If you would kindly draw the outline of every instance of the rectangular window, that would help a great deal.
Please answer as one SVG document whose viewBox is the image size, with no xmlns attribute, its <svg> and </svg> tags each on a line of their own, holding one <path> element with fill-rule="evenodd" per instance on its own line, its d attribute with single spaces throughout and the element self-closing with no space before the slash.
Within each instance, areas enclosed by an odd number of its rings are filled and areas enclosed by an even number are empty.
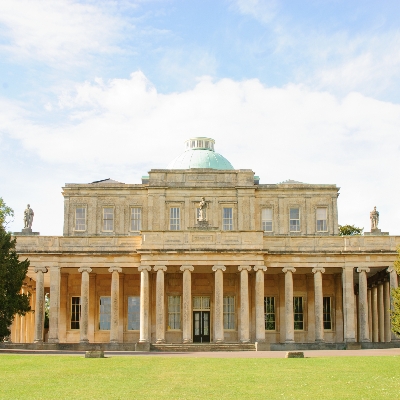
<svg viewBox="0 0 400 400">
<path fill-rule="evenodd" d="M 327 208 L 325 207 L 318 207 L 316 210 L 316 228 L 317 232 L 326 232 L 327 230 Z"/>
<path fill-rule="evenodd" d="M 129 297 L 128 298 L 128 330 L 139 330 L 140 328 L 140 297 L 138 296 L 131 296 Z"/>
<path fill-rule="evenodd" d="M 171 207 L 170 210 L 170 230 L 180 230 L 180 208 L 178 207 Z"/>
<path fill-rule="evenodd" d="M 331 305 L 331 297 L 323 297 L 323 321 L 324 329 L 327 330 L 331 330 L 332 328 L 332 324 Z"/>
<path fill-rule="evenodd" d="M 276 329 L 275 310 L 275 297 L 264 297 L 264 304 L 265 324 L 265 330 L 274 330 Z"/>
<path fill-rule="evenodd" d="M 141 229 L 141 208 L 140 208 L 135 207 L 131 208 L 131 231 L 140 231 Z"/>
<path fill-rule="evenodd" d="M 110 330 L 111 322 L 111 297 L 109 296 L 101 296 L 100 299 L 100 303 L 99 324 L 99 329 L 102 330 Z"/>
<path fill-rule="evenodd" d="M 295 297 L 293 298 L 294 312 L 294 329 L 297 330 L 303 330 L 304 328 L 304 323 L 303 302 L 303 297 Z"/>
<path fill-rule="evenodd" d="M 181 329 L 181 296 L 177 295 L 178 296 L 168 296 L 168 329 L 173 330 L 177 330 Z"/>
<path fill-rule="evenodd" d="M 71 298 L 71 329 L 80 329 L 80 319 L 81 309 L 80 298 L 79 296 L 75 296 Z"/>
<path fill-rule="evenodd" d="M 86 208 L 84 207 L 79 207 L 75 209 L 75 230 L 78 231 L 86 231 Z"/>
<path fill-rule="evenodd" d="M 300 217 L 299 208 L 290 208 L 290 231 L 292 232 L 296 232 L 300 231 Z"/>
<path fill-rule="evenodd" d="M 103 208 L 103 231 L 111 231 L 111 233 L 114 229 L 114 208 Z"/>
<path fill-rule="evenodd" d="M 223 230 L 228 231 L 233 230 L 233 209 L 231 208 L 223 208 L 223 220 L 222 222 Z"/>
<path fill-rule="evenodd" d="M 224 329 L 235 329 L 235 307 L 234 296 L 224 296 L 223 299 L 223 319 Z"/>
<path fill-rule="evenodd" d="M 272 232 L 273 228 L 272 227 L 272 214 L 273 216 L 272 208 L 263 208 L 262 211 L 262 230 L 266 232 Z"/>
</svg>

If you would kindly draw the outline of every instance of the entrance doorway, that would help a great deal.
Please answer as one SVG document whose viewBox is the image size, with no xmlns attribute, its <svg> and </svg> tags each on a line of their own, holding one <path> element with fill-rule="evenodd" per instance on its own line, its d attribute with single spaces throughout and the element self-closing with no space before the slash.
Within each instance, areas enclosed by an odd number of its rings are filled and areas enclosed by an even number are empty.
<svg viewBox="0 0 400 400">
<path fill-rule="evenodd" d="M 210 297 L 206 296 L 197 296 L 193 298 L 193 342 L 198 343 L 210 343 Z"/>
</svg>

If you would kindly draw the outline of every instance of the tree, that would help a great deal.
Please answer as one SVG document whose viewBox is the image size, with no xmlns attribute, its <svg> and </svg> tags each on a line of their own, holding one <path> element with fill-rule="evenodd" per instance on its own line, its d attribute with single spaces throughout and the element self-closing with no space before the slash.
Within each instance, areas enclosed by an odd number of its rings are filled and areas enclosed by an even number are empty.
<svg viewBox="0 0 400 400">
<path fill-rule="evenodd" d="M 6 218 L 13 215 L 13 210 L 4 203 L 3 199 L 0 198 L 0 290 L 0 342 L 9 336 L 10 332 L 9 328 L 13 321 L 16 314 L 24 315 L 31 310 L 29 303 L 29 296 L 25 294 L 20 293 L 22 285 L 27 273 L 29 265 L 29 260 L 19 261 L 15 248 L 16 240 L 11 238 L 11 233 L 7 233 L 5 229 L 6 222 Z"/>
<path fill-rule="evenodd" d="M 339 235 L 342 236 L 349 236 L 360 235 L 363 233 L 363 229 L 365 228 L 360 228 L 353 225 L 339 225 Z"/>
<path fill-rule="evenodd" d="M 396 335 L 400 336 L 400 287 L 399 287 L 395 289 L 392 289 L 391 293 L 393 304 L 393 308 L 391 312 L 391 318 L 392 330 Z M 397 274 L 400 274 L 400 245 L 397 249 L 398 256 L 394 263 L 394 267 L 396 270 Z"/>
</svg>

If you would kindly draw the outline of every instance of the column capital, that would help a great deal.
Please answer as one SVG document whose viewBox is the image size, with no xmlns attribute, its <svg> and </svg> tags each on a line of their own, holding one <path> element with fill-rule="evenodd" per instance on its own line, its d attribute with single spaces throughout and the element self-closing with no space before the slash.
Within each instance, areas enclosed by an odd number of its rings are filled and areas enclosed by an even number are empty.
<svg viewBox="0 0 400 400">
<path fill-rule="evenodd" d="M 120 267 L 112 266 L 114 267 L 110 267 L 108 270 L 108 272 L 113 273 L 111 272 L 116 272 L 120 273 L 122 272 L 122 268 Z"/>
<path fill-rule="evenodd" d="M 40 272 L 46 273 L 48 271 L 47 267 L 34 267 L 34 271 L 35 273 Z"/>
<path fill-rule="evenodd" d="M 83 273 L 81 272 L 85 272 L 89 273 L 92 272 L 92 269 L 89 267 L 82 267 L 78 269 L 78 272 Z"/>
<path fill-rule="evenodd" d="M 312 273 L 314 273 L 314 274 L 318 272 L 325 273 L 325 268 L 321 267 L 316 267 L 312 269 Z"/>
<path fill-rule="evenodd" d="M 290 272 L 295 273 L 296 271 L 297 270 L 293 267 L 286 267 L 282 269 L 282 273 L 283 271 L 286 275 L 287 272 Z"/>
<path fill-rule="evenodd" d="M 187 270 L 191 272 L 195 271 L 194 270 L 194 267 L 191 265 L 182 265 L 180 268 L 180 269 L 183 273 L 186 269 Z"/>
<path fill-rule="evenodd" d="M 242 271 L 244 270 L 251 271 L 251 266 L 245 265 L 242 265 L 238 266 L 238 271 Z"/>
<path fill-rule="evenodd" d="M 146 271 L 150 272 L 151 271 L 151 267 L 146 265 L 142 265 L 138 267 L 138 270 L 139 272 Z"/>
<path fill-rule="evenodd" d="M 153 269 L 155 270 L 153 271 L 158 271 L 160 270 L 164 272 L 167 271 L 167 267 L 164 265 L 155 265 Z"/>
<path fill-rule="evenodd" d="M 387 272 L 389 273 L 396 272 L 397 273 L 396 269 L 392 266 L 390 266 L 387 268 Z"/>
<path fill-rule="evenodd" d="M 254 271 L 256 272 L 260 270 L 264 272 L 267 271 L 267 267 L 264 265 L 257 265 L 255 266 L 254 267 Z"/>
<path fill-rule="evenodd" d="M 359 273 L 364 272 L 368 273 L 369 271 L 370 273 L 370 268 L 366 267 L 358 267 L 356 271 Z"/>
<path fill-rule="evenodd" d="M 212 269 L 215 273 L 218 269 L 219 270 L 225 271 L 226 269 L 227 268 L 223 265 L 214 265 L 212 268 Z"/>
</svg>

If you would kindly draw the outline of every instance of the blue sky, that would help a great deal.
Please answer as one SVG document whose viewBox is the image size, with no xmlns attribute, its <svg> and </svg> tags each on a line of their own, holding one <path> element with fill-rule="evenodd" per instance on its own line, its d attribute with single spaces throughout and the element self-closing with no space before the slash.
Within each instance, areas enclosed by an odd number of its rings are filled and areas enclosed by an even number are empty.
<svg viewBox="0 0 400 400">
<path fill-rule="evenodd" d="M 109 177 L 127 183 L 136 183 L 152 168 L 163 168 L 184 149 L 183 141 L 194 136 L 208 136 L 216 139 L 216 150 L 229 159 L 235 168 L 251 168 L 261 177 L 261 183 L 275 183 L 290 179 L 311 183 L 335 183 L 341 187 L 339 201 L 339 224 L 357 224 L 369 231 L 369 213 L 376 204 L 381 214 L 380 229 L 400 235 L 399 185 L 397 181 L 400 146 L 400 3 L 395 1 L 333 1 L 190 0 L 89 1 L 3 0 L 0 6 L 0 195 L 16 211 L 15 220 L 8 225 L 13 232 L 21 229 L 23 211 L 29 201 L 35 212 L 33 228 L 45 235 L 62 234 L 63 202 L 61 188 L 65 182 L 88 182 Z"/>
</svg>

